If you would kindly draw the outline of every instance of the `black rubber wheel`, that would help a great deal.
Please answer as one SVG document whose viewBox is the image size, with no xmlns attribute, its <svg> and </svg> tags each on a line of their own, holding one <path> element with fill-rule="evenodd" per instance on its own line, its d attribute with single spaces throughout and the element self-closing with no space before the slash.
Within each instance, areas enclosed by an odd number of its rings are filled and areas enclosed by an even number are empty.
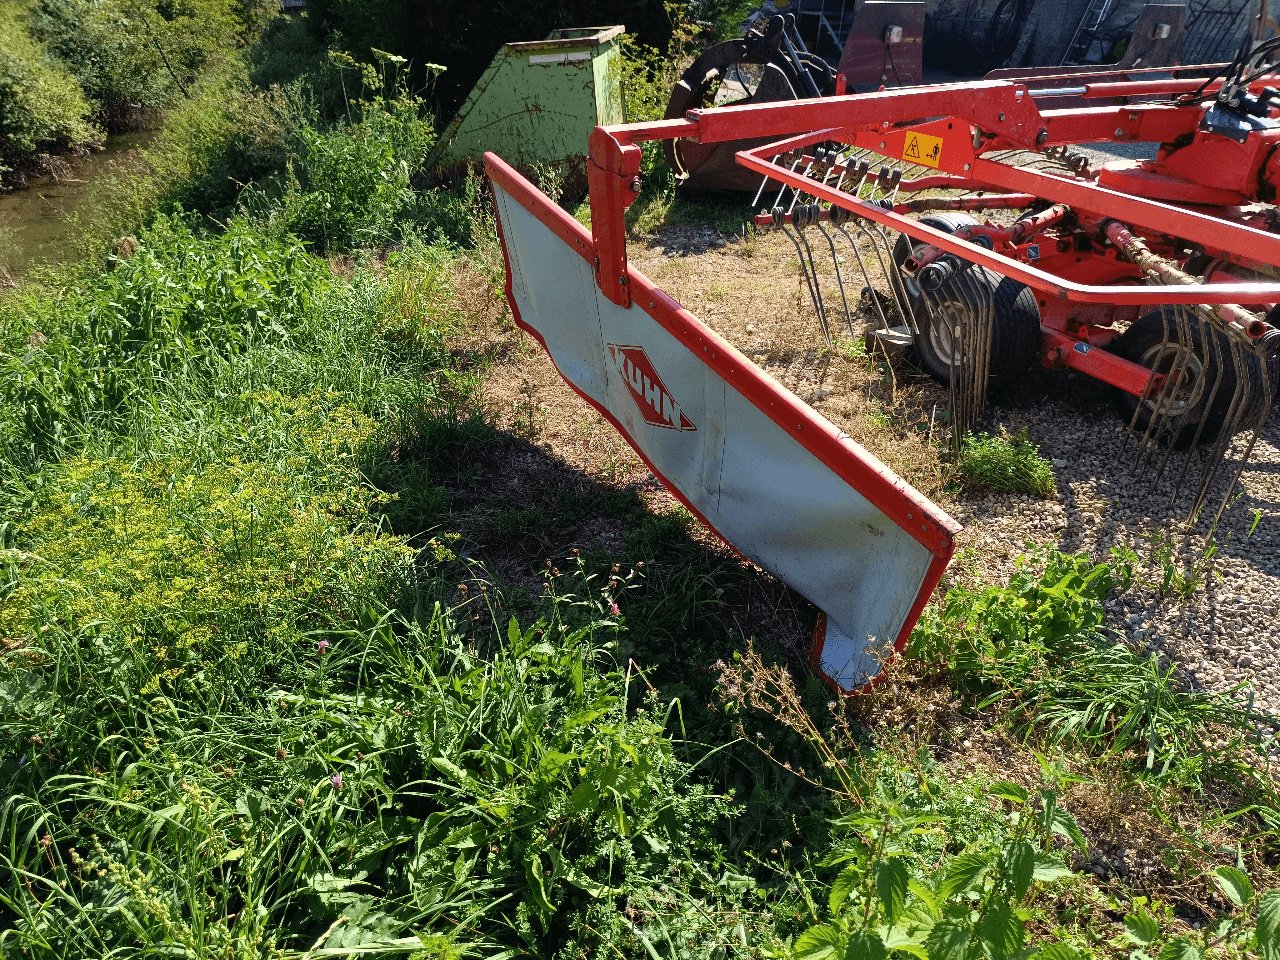
<svg viewBox="0 0 1280 960">
<path fill-rule="evenodd" d="M 915 358 L 921 368 L 943 385 L 950 385 L 952 365 L 952 328 L 969 310 L 966 300 L 976 297 L 990 297 L 992 304 L 992 347 L 989 368 L 989 389 L 998 391 L 1020 381 L 1022 377 L 1041 357 L 1042 339 L 1038 306 L 1031 290 L 1025 285 L 975 265 L 959 276 L 947 281 L 926 297 L 915 283 L 903 275 L 904 291 L 921 332 L 914 344 Z M 920 218 L 921 223 L 949 233 L 977 222 L 963 214 L 937 213 Z M 896 265 L 904 263 L 921 244 L 902 234 L 895 243 L 893 255 Z"/>
<path fill-rule="evenodd" d="M 1246 409 L 1238 412 L 1234 431 L 1246 430 L 1259 425 L 1271 387 L 1267 362 L 1247 348 L 1235 354 L 1244 362 L 1235 362 L 1227 334 L 1195 322 L 1180 326 L 1174 310 L 1160 310 L 1140 317 L 1110 345 L 1111 352 L 1162 374 L 1178 369 L 1183 373 L 1173 395 L 1141 398 L 1117 389 L 1116 400 L 1121 413 L 1135 429 L 1145 433 L 1149 429 L 1152 414 L 1161 403 L 1166 405 L 1170 429 L 1160 438 L 1180 451 L 1217 442 L 1226 424 L 1238 388 L 1243 389 Z"/>
</svg>

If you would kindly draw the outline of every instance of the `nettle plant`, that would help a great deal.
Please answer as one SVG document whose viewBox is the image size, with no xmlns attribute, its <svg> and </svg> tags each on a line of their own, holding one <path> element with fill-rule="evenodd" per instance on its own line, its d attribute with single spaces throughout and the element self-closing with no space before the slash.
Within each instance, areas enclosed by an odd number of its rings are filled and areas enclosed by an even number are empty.
<svg viewBox="0 0 1280 960">
<path fill-rule="evenodd" d="M 1042 957 L 1046 960 L 1066 960 L 1081 955 L 1072 948 L 1057 944 L 1035 951 L 1027 950 L 1027 925 L 1033 914 L 1028 903 L 1036 888 L 1073 876 L 1057 849 L 1057 837 L 1084 853 L 1086 841 L 1074 819 L 1059 805 L 1055 794 L 1045 789 L 1034 795 L 1014 783 L 995 783 L 988 789 L 988 797 L 1000 805 L 1003 817 L 1002 829 L 985 833 L 960 852 L 940 861 L 921 852 L 948 838 L 948 819 L 943 815 L 906 806 L 880 787 L 863 808 L 842 818 L 839 824 L 850 832 L 848 838 L 836 845 L 824 864 L 842 867 L 828 893 L 829 919 L 804 931 L 796 940 L 789 955 L 804 960 L 882 960 L 893 954 L 928 960 L 958 960 Z"/>
<path fill-rule="evenodd" d="M 1258 895 L 1246 873 L 1234 867 L 1220 865 L 1208 875 L 1229 905 L 1229 910 L 1215 921 L 1189 933 L 1177 933 L 1167 917 L 1157 918 L 1158 909 L 1144 897 L 1134 899 L 1131 912 L 1125 915 L 1121 945 L 1128 948 L 1130 960 L 1195 960 L 1255 955 L 1265 960 L 1280 960 L 1280 889 Z"/>
</svg>

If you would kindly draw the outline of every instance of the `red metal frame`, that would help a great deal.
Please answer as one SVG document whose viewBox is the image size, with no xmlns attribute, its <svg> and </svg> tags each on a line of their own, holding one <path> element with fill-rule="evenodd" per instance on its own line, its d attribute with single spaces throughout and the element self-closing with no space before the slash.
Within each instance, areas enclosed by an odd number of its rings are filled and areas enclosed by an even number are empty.
<svg viewBox="0 0 1280 960">
<path fill-rule="evenodd" d="M 1069 91 L 1083 102 L 1106 101 L 1107 105 L 1041 110 L 1036 102 L 1061 103 L 1064 89 L 1031 90 L 1026 83 L 991 80 L 811 100 L 691 111 L 685 119 L 597 128 L 591 138 L 592 236 L 599 288 L 615 303 L 627 303 L 624 211 L 636 194 L 641 142 L 684 137 L 703 143 L 769 138 L 775 142 L 736 154 L 742 166 L 933 247 L 929 255 L 954 254 L 1025 284 L 1035 292 L 1041 308 L 1046 366 L 1069 366 L 1135 395 L 1150 389 L 1150 371 L 1104 349 L 1115 334 L 1112 323 L 1173 304 L 1252 305 L 1263 311 L 1280 301 L 1280 283 L 1241 280 L 1222 272 L 1222 282 L 1152 285 L 1102 241 L 1108 223 L 1120 221 L 1157 249 L 1182 255 L 1166 238 L 1183 238 L 1207 254 L 1247 268 L 1258 263 L 1280 265 L 1280 235 L 1265 229 L 1265 219 L 1234 208 L 1252 193 L 1280 192 L 1280 130 L 1258 132 L 1244 144 L 1200 129 L 1207 107 L 1201 103 L 1152 101 L 1220 89 L 1222 84 L 1184 76 L 1195 68 L 1181 68 L 1183 77 L 1137 80 L 1103 76 Z M 1074 235 L 1047 222 L 1016 238 L 994 225 L 976 230 L 995 240 L 990 250 L 907 217 L 934 200 L 898 200 L 889 208 L 861 199 L 833 183 L 807 177 L 804 160 L 791 168 L 774 159 L 832 140 L 895 160 L 905 156 L 908 137 L 935 137 L 941 153 L 928 163 L 938 171 L 896 183 L 897 191 L 986 190 L 998 195 L 986 208 L 1010 208 L 1013 199 L 1032 198 L 1070 208 L 1079 225 Z M 1151 141 L 1166 144 L 1155 161 L 1134 169 L 1108 170 L 1097 179 L 1015 167 L 984 155 L 1012 148 L 1038 150 L 1081 143 Z M 1099 240 L 1082 252 L 1070 240 L 1087 227 Z M 983 209 L 981 197 L 953 208 Z M 1250 90 L 1261 91 L 1269 80 L 1251 82 Z M 1205 183 L 1205 171 L 1214 171 L 1216 183 Z M 1251 336 L 1269 330 L 1264 323 L 1253 328 Z M 1180 149 L 1194 139 L 1195 150 Z"/>
</svg>

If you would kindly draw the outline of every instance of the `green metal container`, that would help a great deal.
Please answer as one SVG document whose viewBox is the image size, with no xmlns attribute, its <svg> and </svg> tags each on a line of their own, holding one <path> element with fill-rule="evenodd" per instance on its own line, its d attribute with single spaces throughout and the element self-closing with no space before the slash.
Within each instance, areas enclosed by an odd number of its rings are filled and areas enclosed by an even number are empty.
<svg viewBox="0 0 1280 960">
<path fill-rule="evenodd" d="M 597 125 L 622 122 L 620 40 L 624 26 L 556 29 L 543 41 L 507 43 L 500 49 L 444 133 L 431 159 L 438 164 L 456 163 L 481 156 L 488 149 L 499 153 L 512 165 L 531 172 L 542 165 L 568 166 L 567 174 L 582 170 L 589 132 Z"/>
</svg>

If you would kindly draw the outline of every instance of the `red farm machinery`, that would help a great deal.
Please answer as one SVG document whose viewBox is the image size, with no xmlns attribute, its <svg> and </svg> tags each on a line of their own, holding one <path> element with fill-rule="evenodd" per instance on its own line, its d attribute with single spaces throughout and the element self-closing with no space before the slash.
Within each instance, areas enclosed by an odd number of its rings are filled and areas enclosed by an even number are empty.
<svg viewBox="0 0 1280 960">
<path fill-rule="evenodd" d="M 1018 392 L 1036 366 L 1073 371 L 1110 387 L 1148 481 L 1166 483 L 1198 513 L 1210 495 L 1228 497 L 1269 415 L 1280 369 L 1280 118 L 1280 89 L 1272 59 L 1280 40 L 1245 49 L 1231 64 L 1160 74 L 1093 75 L 1071 86 L 1069 76 L 979 80 L 792 101 L 700 109 L 663 121 L 596 128 L 589 141 L 590 231 L 580 227 L 491 154 L 487 159 L 509 264 L 509 297 L 521 323 L 541 340 L 568 381 L 615 424 L 680 499 L 728 541 L 823 609 L 814 660 L 832 682 L 847 690 L 862 687 L 905 639 L 952 553 L 957 525 L 828 422 L 778 385 L 628 264 L 624 212 L 641 192 L 642 143 L 673 140 L 702 147 L 748 141 L 733 160 L 756 178 L 755 228 L 786 233 L 794 245 L 820 329 L 906 354 L 946 388 L 955 438 L 974 427 L 993 391 Z M 1147 145 L 1143 160 L 1110 157 L 1115 145 Z"/>
</svg>

